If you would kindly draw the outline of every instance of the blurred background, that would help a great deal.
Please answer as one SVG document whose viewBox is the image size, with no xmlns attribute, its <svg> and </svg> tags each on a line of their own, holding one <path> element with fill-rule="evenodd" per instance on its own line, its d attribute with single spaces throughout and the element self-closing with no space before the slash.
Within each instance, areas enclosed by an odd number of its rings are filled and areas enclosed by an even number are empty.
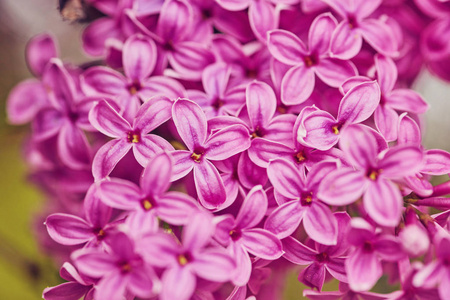
<svg viewBox="0 0 450 300">
<path fill-rule="evenodd" d="M 22 159 L 21 147 L 29 129 L 27 126 L 18 127 L 8 125 L 5 109 L 6 100 L 9 92 L 18 82 L 32 76 L 27 69 L 24 56 L 26 42 L 34 35 L 44 32 L 52 32 L 57 38 L 62 59 L 76 63 L 88 62 L 89 58 L 82 55 L 81 50 L 80 33 L 83 25 L 63 21 L 59 13 L 57 0 L 0 0 L 0 283 L 0 299 L 15 300 L 41 299 L 42 290 L 46 287 L 55 285 L 61 282 L 58 273 L 59 266 L 54 265 L 51 260 L 42 253 L 33 236 L 32 226 L 45 226 L 40 222 L 36 224 L 35 217 L 41 210 L 45 200 L 38 190 L 27 181 L 27 169 Z M 426 116 L 426 124 L 427 128 L 424 143 L 427 148 L 439 148 L 450 151 L 450 85 L 431 76 L 428 72 L 423 71 L 414 88 L 421 93 L 430 104 L 431 108 Z M 294 273 L 287 284 L 285 299 L 302 299 L 300 286 Z M 337 287 L 335 283 L 330 283 L 328 289 Z M 34 99 L 29 99 L 31 106 Z"/>
</svg>

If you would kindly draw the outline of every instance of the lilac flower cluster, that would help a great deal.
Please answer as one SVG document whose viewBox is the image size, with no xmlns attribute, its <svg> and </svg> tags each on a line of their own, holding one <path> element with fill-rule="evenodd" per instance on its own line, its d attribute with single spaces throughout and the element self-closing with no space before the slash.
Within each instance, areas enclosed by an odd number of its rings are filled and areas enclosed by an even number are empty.
<svg viewBox="0 0 450 300">
<path fill-rule="evenodd" d="M 450 292 L 450 199 L 450 181 L 432 187 L 430 176 L 450 174 L 450 153 L 437 149 L 427 150 L 421 145 L 422 117 L 429 107 L 423 98 L 409 88 L 423 65 L 442 78 L 450 81 L 450 0 L 302 0 L 87 0 L 88 4 L 104 15 L 88 25 L 82 34 L 84 52 L 101 59 L 78 67 L 61 61 L 55 40 L 47 33 L 31 39 L 26 50 L 29 68 L 36 77 L 20 83 L 9 95 L 7 110 L 11 124 L 31 123 L 32 133 L 26 142 L 25 155 L 35 181 L 49 197 L 45 233 L 38 232 L 43 246 L 62 264 L 60 274 L 67 282 L 44 290 L 43 297 L 48 300 L 75 299 L 119 300 L 124 299 L 279 299 L 287 269 L 299 270 L 299 280 L 311 288 L 303 294 L 312 299 L 448 299 Z M 400 283 L 402 289 L 385 295 L 369 292 L 384 273 L 392 284 Z M 334 278 L 340 282 L 339 292 L 321 292 L 324 282 Z"/>
</svg>

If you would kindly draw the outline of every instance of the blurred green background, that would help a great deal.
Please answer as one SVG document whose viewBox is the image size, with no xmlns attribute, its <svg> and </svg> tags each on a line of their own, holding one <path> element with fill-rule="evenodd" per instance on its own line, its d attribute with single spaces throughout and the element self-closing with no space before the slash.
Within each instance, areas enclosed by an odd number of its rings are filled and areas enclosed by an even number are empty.
<svg viewBox="0 0 450 300">
<path fill-rule="evenodd" d="M 63 22 L 57 10 L 57 0 L 0 0 L 0 7 L 0 283 L 0 299 L 13 300 L 41 299 L 42 290 L 47 286 L 59 284 L 58 269 L 40 250 L 33 236 L 32 226 L 45 226 L 35 222 L 34 216 L 41 211 L 45 200 L 38 190 L 27 181 L 27 168 L 22 159 L 21 146 L 29 130 L 27 126 L 8 126 L 5 110 L 5 104 L 7 96 L 12 87 L 22 80 L 31 77 L 26 67 L 24 51 L 27 40 L 34 35 L 48 30 L 57 36 L 61 51 L 61 57 L 76 63 L 86 62 L 88 58 L 81 56 L 79 35 L 82 25 Z M 428 128 L 425 140 L 426 148 L 442 148 L 450 151 L 450 141 L 447 133 L 450 128 L 450 119 L 447 114 L 450 110 L 450 89 L 448 85 L 430 77 L 425 71 L 419 78 L 416 89 L 423 93 L 432 106 L 426 118 Z M 296 279 L 297 273 L 292 273 L 288 280 L 285 293 L 285 299 L 302 299 L 301 293 L 302 287 Z M 336 281 L 326 285 L 326 290 L 337 289 Z"/>
</svg>

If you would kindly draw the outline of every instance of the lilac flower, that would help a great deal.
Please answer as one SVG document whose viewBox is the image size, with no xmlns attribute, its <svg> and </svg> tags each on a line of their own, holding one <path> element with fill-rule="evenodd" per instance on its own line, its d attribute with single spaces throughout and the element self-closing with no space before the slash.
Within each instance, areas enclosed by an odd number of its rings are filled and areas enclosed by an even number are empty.
<svg viewBox="0 0 450 300">
<path fill-rule="evenodd" d="M 93 279 L 83 275 L 78 272 L 72 264 L 65 262 L 62 266 L 60 270 L 60 276 L 70 282 L 63 283 L 57 286 L 53 287 L 45 288 L 43 292 L 42 298 L 46 300 L 58 300 L 62 299 L 71 300 L 79 300 L 82 296 L 84 300 L 94 300 L 94 291 L 93 284 L 96 282 Z"/>
<path fill-rule="evenodd" d="M 157 267 L 164 267 L 165 270 L 162 276 L 163 287 L 160 296 L 162 300 L 171 299 L 190 299 L 196 288 L 197 277 L 215 282 L 225 282 L 231 279 L 233 272 L 236 268 L 236 264 L 233 258 L 221 247 L 207 247 L 210 242 L 215 229 L 211 216 L 205 213 L 193 214 L 187 226 L 185 226 L 182 233 L 181 244 L 175 240 L 173 236 L 166 234 L 157 234 L 145 236 L 140 242 L 140 248 L 147 262 Z"/>
<path fill-rule="evenodd" d="M 195 101 L 204 111 L 208 119 L 220 115 L 236 115 L 238 111 L 245 103 L 245 86 L 241 85 L 236 87 L 230 87 L 229 80 L 230 80 L 231 70 L 228 66 L 222 63 L 217 63 L 209 66 L 204 70 L 202 77 L 202 81 L 204 92 L 197 90 L 188 90 L 187 93 L 189 99 Z"/>
<path fill-rule="evenodd" d="M 396 226 L 400 220 L 403 200 L 399 190 L 392 180 L 399 179 L 414 173 L 422 167 L 423 153 L 417 146 L 408 145 L 396 146 L 379 153 L 376 139 L 373 133 L 363 125 L 353 125 L 346 128 L 339 144 L 348 159 L 357 170 L 346 167 L 333 171 L 320 183 L 318 197 L 327 204 L 334 205 L 347 205 L 354 202 L 362 195 L 365 211 L 377 223 L 384 226 Z"/>
<path fill-rule="evenodd" d="M 219 5 L 228 10 L 233 11 L 240 11 L 248 8 L 248 12 L 250 23 L 252 30 L 255 35 L 260 41 L 265 42 L 266 40 L 266 35 L 267 31 L 274 29 L 278 27 L 279 17 L 279 12 L 277 12 L 274 6 L 279 2 L 285 2 L 287 1 L 269 0 L 256 1 L 254 0 L 244 0 L 240 1 L 232 0 L 216 0 Z M 297 1 L 288 1 L 289 2 L 299 2 Z"/>
<path fill-rule="evenodd" d="M 292 237 L 288 237 L 283 240 L 283 248 L 286 252 L 283 257 L 295 264 L 304 265 L 308 265 L 299 275 L 299 280 L 309 286 L 316 288 L 321 291 L 324 283 L 327 271 L 335 278 L 343 282 L 347 282 L 347 277 L 345 271 L 345 255 L 348 249 L 348 244 L 346 240 L 350 222 L 350 216 L 344 212 L 334 213 L 334 215 L 338 223 L 338 234 L 336 246 L 325 246 L 318 243 L 314 243 L 314 249 L 303 244 Z"/>
<path fill-rule="evenodd" d="M 141 298 L 148 298 L 158 293 L 160 289 L 160 283 L 151 267 L 143 261 L 142 257 L 136 250 L 134 243 L 126 234 L 119 232 L 108 241 L 112 252 L 104 252 L 99 250 L 89 249 L 82 249 L 72 254 L 72 258 L 80 273 L 95 278 L 100 278 L 99 282 L 96 284 L 94 296 L 97 299 L 102 299 L 121 300 L 126 292 Z"/>
<path fill-rule="evenodd" d="M 172 159 L 169 154 L 163 152 L 156 155 L 151 159 L 145 168 L 140 179 L 140 187 L 129 181 L 117 178 L 108 179 L 99 183 L 99 190 L 102 196 L 101 200 L 109 206 L 132 212 L 128 217 L 135 219 L 133 224 L 137 228 L 131 228 L 142 232 L 142 234 L 154 227 L 158 228 L 156 216 L 160 218 L 164 221 L 176 225 L 181 225 L 186 224 L 188 218 L 197 208 L 195 200 L 185 194 L 178 192 L 167 192 L 170 185 L 170 181 L 173 166 Z M 152 226 L 147 224 L 148 222 L 157 224 Z"/>
<path fill-rule="evenodd" d="M 268 48 L 273 57 L 285 64 L 292 66 L 284 76 L 281 86 L 281 100 L 286 105 L 292 105 L 299 104 L 307 100 L 313 91 L 315 84 L 315 74 L 328 85 L 336 88 L 348 78 L 356 75 L 357 71 L 354 65 L 349 61 L 343 61 L 329 56 L 329 46 L 332 32 L 336 27 L 337 21 L 329 12 L 318 16 L 311 25 L 308 38 L 309 50 L 297 36 L 290 32 L 283 30 L 275 30 L 268 33 Z"/>
<path fill-rule="evenodd" d="M 265 223 L 264 228 L 274 233 L 280 238 L 284 238 L 292 234 L 298 227 L 302 219 L 305 230 L 310 237 L 321 244 L 330 245 L 336 245 L 337 241 L 337 220 L 326 205 L 321 201 L 317 194 L 320 181 L 330 172 L 336 168 L 336 162 L 323 162 L 319 163 L 312 168 L 306 177 L 302 174 L 290 163 L 283 159 L 275 159 L 270 162 L 268 169 L 268 176 L 276 192 L 275 197 L 280 206 L 270 214 Z"/>
<path fill-rule="evenodd" d="M 386 297 L 388 297 L 392 294 L 397 295 L 395 292 L 390 294 L 383 294 L 371 292 L 361 291 L 353 291 L 349 288 L 348 284 L 341 282 L 339 285 L 339 291 L 326 292 L 322 292 L 310 290 L 303 290 L 303 296 L 313 300 L 329 300 L 340 299 L 344 300 L 351 299 L 377 300 L 391 299 Z"/>
<path fill-rule="evenodd" d="M 156 45 L 151 39 L 140 35 L 133 35 L 124 43 L 122 54 L 122 63 L 125 74 L 125 78 L 122 74 L 105 67 L 93 67 L 87 70 L 81 78 L 83 91 L 88 95 L 93 96 L 103 96 L 114 99 L 119 105 L 121 110 L 120 112 L 125 118 L 129 120 L 133 118 L 141 105 L 141 101 L 146 102 L 152 97 L 158 95 L 162 95 L 172 99 L 175 99 L 184 95 L 184 88 L 176 80 L 161 76 L 156 76 L 150 77 L 156 65 Z"/>
<path fill-rule="evenodd" d="M 74 169 L 85 169 L 90 164 L 91 158 L 90 147 L 82 129 L 92 131 L 93 129 L 88 120 L 88 112 L 92 105 L 92 101 L 88 99 L 79 101 L 75 83 L 59 59 L 52 58 L 47 65 L 43 75 L 42 82 L 47 88 L 49 95 L 49 105 L 41 109 L 34 119 L 32 125 L 35 139 L 41 141 L 57 135 L 58 139 L 57 145 L 59 157 L 64 164 Z"/>
<path fill-rule="evenodd" d="M 227 199 L 223 182 L 216 168 L 209 160 L 222 160 L 230 157 L 247 149 L 250 145 L 250 136 L 247 129 L 243 126 L 238 124 L 224 128 L 211 134 L 207 134 L 207 122 L 206 117 L 199 106 L 193 102 L 188 100 L 180 99 L 173 106 L 172 111 L 173 119 L 178 132 L 181 138 L 189 150 L 182 150 L 173 152 L 174 162 L 172 181 L 182 178 L 186 175 L 193 169 L 196 189 L 201 204 L 208 209 L 217 209 L 225 208 L 224 204 Z M 227 205 L 232 204 L 228 202 Z"/>
<path fill-rule="evenodd" d="M 375 57 L 375 65 L 377 73 L 377 78 L 380 86 L 381 94 L 380 104 L 374 112 L 374 118 L 377 129 L 378 129 L 388 142 L 393 141 L 397 139 L 398 115 L 396 111 L 407 112 L 418 114 L 424 114 L 428 108 L 428 105 L 422 97 L 415 91 L 408 89 L 393 89 L 397 80 L 397 69 L 392 59 L 388 57 L 384 57 L 377 54 Z M 344 92 L 355 84 L 361 83 L 365 79 L 362 77 L 351 78 L 343 84 Z"/>
<path fill-rule="evenodd" d="M 450 269 L 448 263 L 450 256 L 449 250 L 450 248 L 450 239 L 447 234 L 447 233 L 435 241 L 436 249 L 436 260 L 434 260 L 421 269 L 417 273 L 414 277 L 412 282 L 415 287 L 431 288 L 438 284 L 438 288 L 439 294 L 442 299 L 445 299 L 449 293 L 450 281 Z"/>
<path fill-rule="evenodd" d="M 267 196 L 261 186 L 255 186 L 247 195 L 237 215 L 236 219 L 231 215 L 225 215 L 217 218 L 216 229 L 214 237 L 220 243 L 228 247 L 231 253 L 236 259 L 236 263 L 238 267 L 232 280 L 234 284 L 241 286 L 247 284 L 250 278 L 252 268 L 252 264 L 248 252 L 249 252 L 257 257 L 268 260 L 274 260 L 282 256 L 283 252 L 280 240 L 272 233 L 266 230 L 254 227 L 259 224 L 265 215 L 268 204 Z"/>
<path fill-rule="evenodd" d="M 84 202 L 84 209 L 85 219 L 72 215 L 60 213 L 53 214 L 48 217 L 45 222 L 48 232 L 51 238 L 58 243 L 65 245 L 85 245 L 85 247 L 104 247 L 104 239 L 112 233 L 114 233 L 117 229 L 118 222 L 109 223 L 111 218 L 112 210 L 101 202 L 99 197 L 98 188 L 94 183 L 87 193 Z"/>
<path fill-rule="evenodd" d="M 92 166 L 93 175 L 97 181 L 109 175 L 116 165 L 125 155 L 131 148 L 136 159 L 142 166 L 146 166 L 150 159 L 156 154 L 165 150 L 171 150 L 174 148 L 166 140 L 158 136 L 148 133 L 155 129 L 170 118 L 170 110 L 172 106 L 172 102 L 166 97 L 155 97 L 143 104 L 137 113 L 133 121 L 133 125 L 130 125 L 128 121 L 121 117 L 117 111 L 111 104 L 104 100 L 97 103 L 91 110 L 89 114 L 89 119 L 91 123 L 97 130 L 113 139 L 101 147 L 97 152 L 94 158 Z"/>
<path fill-rule="evenodd" d="M 319 110 L 313 111 L 308 114 L 303 114 L 303 118 L 299 126 L 297 138 L 300 143 L 309 147 L 324 151 L 329 149 L 337 143 L 342 132 L 344 132 L 346 126 L 362 122 L 369 118 L 378 106 L 380 99 L 380 90 L 378 84 L 375 82 L 365 82 L 354 87 L 348 91 L 340 102 L 338 114 L 336 118 L 326 111 Z"/>
<path fill-rule="evenodd" d="M 381 19 L 368 18 L 380 5 L 383 0 L 363 1 L 347 0 L 343 1 L 339 0 L 322 0 L 335 10 L 343 19 L 336 28 L 331 38 L 330 50 L 332 56 L 341 59 L 350 59 L 359 53 L 361 48 L 363 39 L 375 49 L 378 53 L 392 57 L 398 55 L 398 42 L 388 25 Z"/>
<path fill-rule="evenodd" d="M 345 262 L 345 267 L 350 288 L 354 291 L 366 291 L 372 288 L 382 274 L 382 269 L 381 260 L 393 261 L 394 262 L 404 257 L 405 255 L 399 243 L 395 237 L 389 235 L 377 234 L 375 227 L 363 219 L 354 217 L 351 221 L 351 228 L 348 233 L 347 237 L 348 241 L 353 247 Z"/>
<path fill-rule="evenodd" d="M 38 112 L 47 105 L 49 105 L 48 93 L 45 86 L 40 80 L 32 79 L 28 79 L 18 84 L 10 93 L 8 97 L 7 104 L 8 120 L 13 124 L 22 124 L 27 123 L 33 120 Z M 54 38 L 49 34 L 41 34 L 34 37 L 28 42 L 26 50 L 26 61 L 31 72 L 38 78 L 42 78 L 47 65 L 52 58 L 58 58 L 58 50 Z"/>
<path fill-rule="evenodd" d="M 416 214 L 413 209 L 407 208 L 405 215 L 405 226 L 400 230 L 399 237 L 401 242 L 404 250 L 410 257 L 418 257 L 425 254 L 428 250 L 430 246 L 430 240 L 427 232 L 423 225 L 419 221 Z"/>
</svg>

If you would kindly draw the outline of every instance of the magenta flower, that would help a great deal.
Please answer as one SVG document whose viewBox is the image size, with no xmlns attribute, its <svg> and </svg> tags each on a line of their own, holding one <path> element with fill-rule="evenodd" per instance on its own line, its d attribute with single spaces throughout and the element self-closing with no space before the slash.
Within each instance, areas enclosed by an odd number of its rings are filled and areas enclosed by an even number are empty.
<svg viewBox="0 0 450 300">
<path fill-rule="evenodd" d="M 155 43 L 149 38 L 138 35 L 133 35 L 124 43 L 122 54 L 122 63 L 125 76 L 106 67 L 93 67 L 88 69 L 81 78 L 83 91 L 88 95 L 93 96 L 102 96 L 116 100 L 120 108 L 120 114 L 124 116 L 127 120 L 131 120 L 135 115 L 139 108 L 142 102 L 146 102 L 153 96 L 161 95 L 173 99 L 184 96 L 184 89 L 182 85 L 175 80 L 167 77 L 159 76 L 150 77 L 156 65 L 156 56 L 157 52 Z"/>
<path fill-rule="evenodd" d="M 365 1 L 343 0 L 322 0 L 335 10 L 343 19 L 338 25 L 331 38 L 330 51 L 332 56 L 341 59 L 350 59 L 358 54 L 362 46 L 363 39 L 379 53 L 389 57 L 398 56 L 398 41 L 386 21 L 379 19 L 369 18 L 372 13 L 380 6 L 382 0 Z"/>
<path fill-rule="evenodd" d="M 252 269 L 252 265 L 248 252 L 257 257 L 268 260 L 275 260 L 282 256 L 283 252 L 280 240 L 272 233 L 266 230 L 254 227 L 258 225 L 266 214 L 268 203 L 267 197 L 261 186 L 255 186 L 246 196 L 236 218 L 231 215 L 225 215 L 217 218 L 216 229 L 214 238 L 229 249 L 232 254 L 236 259 L 237 268 L 232 279 L 233 283 L 239 286 L 245 285 L 248 283 Z"/>
<path fill-rule="evenodd" d="M 351 228 L 348 233 L 347 238 L 353 248 L 345 262 L 345 268 L 347 275 L 350 288 L 355 292 L 366 291 L 372 288 L 382 274 L 382 269 L 381 260 L 385 260 L 394 262 L 399 260 L 405 256 L 400 244 L 394 236 L 389 235 L 377 234 L 374 226 L 370 224 L 362 218 L 353 218 L 351 221 Z"/>
<path fill-rule="evenodd" d="M 49 98 L 49 105 L 41 109 L 34 119 L 32 125 L 34 133 L 34 139 L 41 141 L 57 135 L 57 149 L 60 160 L 66 165 L 71 168 L 80 170 L 88 168 L 91 161 L 90 147 L 86 137 L 82 130 L 87 130 L 92 131 L 93 129 L 88 120 L 88 112 L 92 105 L 92 101 L 88 99 L 80 101 L 74 81 L 59 59 L 52 58 L 44 71 L 42 81 L 43 85 L 47 87 Z"/>
<path fill-rule="evenodd" d="M 392 180 L 401 179 L 406 176 L 413 174 L 422 167 L 423 153 L 417 146 L 411 145 L 396 146 L 379 153 L 377 142 L 373 133 L 363 125 L 351 125 L 344 131 L 339 145 L 345 154 L 348 160 L 356 169 L 345 167 L 334 171 L 324 178 L 319 187 L 318 197 L 327 204 L 340 206 L 351 204 L 363 195 L 364 208 L 368 215 L 377 223 L 384 226 L 396 226 L 400 221 L 403 199 L 399 189 Z"/>
<path fill-rule="evenodd" d="M 382 56 L 378 54 L 374 56 L 378 82 L 380 86 L 381 94 L 380 104 L 374 112 L 374 118 L 376 127 L 388 142 L 397 140 L 398 122 L 398 115 L 396 111 L 405 112 L 409 112 L 415 114 L 422 114 L 426 112 L 429 106 L 421 96 L 415 91 L 408 89 L 394 89 L 397 79 L 397 69 L 394 62 L 391 58 Z M 356 77 L 348 79 L 343 85 L 343 91 L 345 92 L 352 87 L 364 81 L 364 77 Z M 371 81 L 367 77 L 366 81 Z"/>
<path fill-rule="evenodd" d="M 196 189 L 201 204 L 208 209 L 222 209 L 227 198 L 224 185 L 219 173 L 216 168 L 210 161 L 222 160 L 230 157 L 247 149 L 250 145 L 250 136 L 247 129 L 243 126 L 238 124 L 229 126 L 211 134 L 207 133 L 207 122 L 206 117 L 199 106 L 193 102 L 188 100 L 180 99 L 173 105 L 172 111 L 173 119 L 178 132 L 188 149 L 173 152 L 174 162 L 172 181 L 177 180 L 185 176 L 193 169 Z M 232 204 L 228 202 L 227 205 Z"/>
<path fill-rule="evenodd" d="M 316 291 L 310 290 L 303 290 L 303 296 L 309 299 L 320 300 L 324 300 L 353 299 L 376 300 L 382 300 L 391 299 L 390 296 L 396 296 L 397 294 L 396 292 L 389 294 L 383 294 L 371 292 L 361 291 L 353 291 L 349 288 L 348 284 L 341 282 L 339 285 L 339 291 L 323 292 Z"/>
<path fill-rule="evenodd" d="M 275 190 L 275 198 L 280 206 L 270 214 L 265 223 L 264 228 L 274 233 L 280 238 L 284 238 L 292 234 L 298 227 L 302 220 L 306 233 L 313 239 L 321 244 L 330 245 L 336 245 L 337 241 L 337 221 L 327 205 L 320 201 L 321 198 L 317 195 L 319 184 L 328 173 L 336 169 L 336 162 L 322 162 L 315 165 L 310 171 L 306 177 L 302 174 L 290 163 L 283 159 L 275 159 L 270 162 L 268 169 L 268 176 Z"/>
<path fill-rule="evenodd" d="M 197 278 L 200 278 L 215 282 L 225 282 L 231 279 L 233 272 L 236 268 L 236 264 L 233 258 L 222 247 L 208 247 L 215 229 L 211 216 L 205 213 L 193 214 L 187 226 L 184 227 L 182 234 L 181 243 L 175 240 L 174 236 L 166 234 L 159 234 L 149 235 L 141 240 L 139 245 L 147 262 L 152 265 L 165 268 L 162 278 L 163 287 L 160 296 L 162 300 L 178 299 L 179 300 L 190 299 L 196 288 Z"/>
<path fill-rule="evenodd" d="M 220 115 L 236 115 L 245 103 L 245 85 L 241 85 L 236 87 L 230 87 L 229 81 L 232 69 L 223 63 L 217 63 L 209 66 L 205 69 L 202 75 L 202 81 L 204 92 L 197 90 L 187 90 L 187 94 L 189 99 L 196 102 L 203 110 L 208 119 Z"/>
<path fill-rule="evenodd" d="M 283 257 L 295 264 L 302 265 L 308 265 L 299 275 L 299 280 L 305 284 L 321 291 L 326 277 L 327 272 L 340 281 L 347 282 L 347 278 L 345 270 L 345 255 L 349 247 L 346 241 L 350 222 L 350 216 L 345 212 L 339 212 L 334 214 L 338 225 L 337 246 L 325 246 L 318 243 L 314 243 L 314 249 L 303 244 L 292 237 L 288 237 L 283 240 L 283 249 L 286 252 Z"/>
<path fill-rule="evenodd" d="M 83 297 L 84 300 L 94 300 L 94 286 L 95 280 L 79 273 L 71 263 L 65 262 L 62 266 L 60 270 L 60 277 L 68 281 L 57 286 L 45 288 L 41 297 L 46 300 L 58 300 L 62 299 L 69 300 L 78 300 Z"/>
<path fill-rule="evenodd" d="M 335 145 L 338 141 L 341 133 L 345 131 L 345 127 L 351 124 L 356 124 L 364 121 L 369 118 L 378 106 L 380 99 L 380 89 L 378 84 L 375 82 L 365 82 L 354 87 L 347 92 L 340 102 L 338 114 L 336 118 L 326 111 L 320 110 L 313 111 L 308 114 L 302 114 L 303 118 L 299 126 L 297 138 L 300 143 L 309 147 L 324 151 L 329 149 Z"/>
<path fill-rule="evenodd" d="M 109 175 L 119 161 L 132 149 L 135 158 L 142 166 L 146 166 L 151 158 L 156 154 L 164 151 L 173 149 L 169 142 L 158 136 L 148 133 L 155 129 L 170 118 L 170 113 L 172 105 L 172 101 L 165 97 L 155 97 L 142 105 L 135 117 L 131 126 L 129 122 L 123 118 L 111 104 L 104 100 L 97 103 L 91 110 L 89 114 L 89 121 L 97 130 L 113 139 L 101 147 L 97 152 L 94 158 L 92 166 L 93 175 L 97 181 Z"/>
<path fill-rule="evenodd" d="M 268 48 L 274 58 L 292 67 L 285 73 L 281 85 L 281 99 L 284 105 L 294 105 L 299 104 L 307 100 L 313 91 L 315 86 L 315 74 L 328 85 L 334 87 L 339 87 L 347 78 L 357 75 L 356 67 L 349 61 L 342 61 L 338 59 L 329 57 L 329 46 L 332 32 L 336 27 L 337 21 L 329 12 L 318 16 L 311 25 L 308 38 L 309 50 L 305 45 L 296 35 L 288 31 L 282 30 L 275 30 L 268 33 Z"/>
<path fill-rule="evenodd" d="M 107 179 L 99 183 L 99 190 L 102 196 L 101 200 L 106 204 L 114 208 L 125 210 L 131 212 L 128 218 L 136 219 L 133 223 L 136 227 L 135 229 L 144 233 L 148 229 L 158 227 L 158 222 L 157 217 L 168 223 L 176 225 L 181 225 L 186 224 L 188 217 L 198 208 L 194 199 L 183 193 L 177 192 L 167 192 L 170 185 L 170 181 L 173 165 L 171 156 L 163 152 L 154 156 L 149 162 L 145 168 L 140 179 L 140 187 L 129 181 L 117 178 Z M 156 226 L 144 226 L 147 222 L 156 223 Z"/>
<path fill-rule="evenodd" d="M 144 262 L 140 254 L 136 252 L 135 244 L 126 234 L 119 232 L 108 241 L 112 252 L 104 252 L 99 250 L 89 249 L 82 249 L 72 254 L 72 258 L 80 273 L 84 274 L 91 277 L 100 279 L 95 288 L 94 299 L 100 299 L 121 300 L 126 292 L 140 298 L 148 298 L 158 293 L 160 289 L 160 283 L 154 272 L 150 266 Z"/>
<path fill-rule="evenodd" d="M 53 214 L 47 217 L 45 223 L 48 233 L 53 240 L 63 245 L 84 245 L 86 248 L 91 247 L 98 247 L 102 248 L 105 246 L 104 242 L 105 238 L 116 231 L 119 222 L 109 223 L 111 218 L 112 210 L 100 201 L 98 188 L 94 183 L 88 191 L 84 200 L 84 211 L 85 219 L 79 217 L 74 215 L 59 213 Z"/>
<path fill-rule="evenodd" d="M 8 97 L 7 104 L 8 119 L 11 124 L 24 124 L 32 121 L 40 110 L 49 104 L 49 96 L 44 84 L 40 80 L 32 79 L 27 79 L 16 86 L 10 93 Z M 58 57 L 58 50 L 54 38 L 48 34 L 41 34 L 34 37 L 28 42 L 26 50 L 26 61 L 31 72 L 38 78 L 42 78 L 50 59 Z"/>
</svg>

